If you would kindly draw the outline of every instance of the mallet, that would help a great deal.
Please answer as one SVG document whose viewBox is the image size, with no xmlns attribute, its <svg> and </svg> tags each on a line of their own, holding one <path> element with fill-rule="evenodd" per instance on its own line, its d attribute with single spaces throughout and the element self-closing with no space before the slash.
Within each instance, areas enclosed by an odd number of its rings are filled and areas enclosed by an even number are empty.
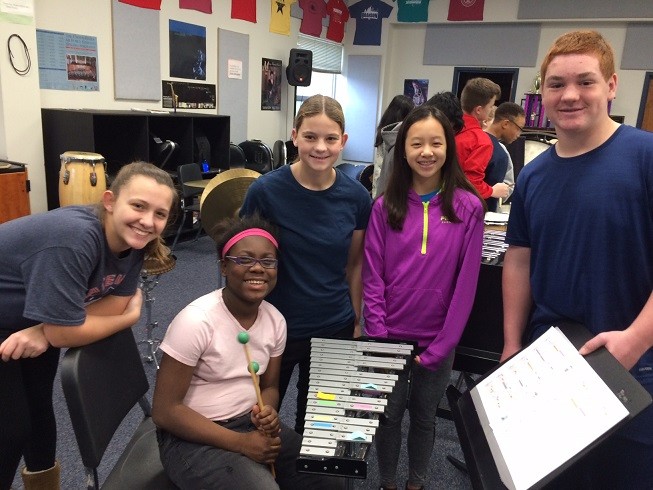
<svg viewBox="0 0 653 490">
<path fill-rule="evenodd" d="M 263 411 L 264 406 L 257 375 L 259 368 L 259 364 L 251 359 L 250 351 L 247 345 L 249 341 L 249 334 L 246 332 L 240 332 L 237 337 L 238 341 L 243 345 L 247 360 L 248 366 L 248 370 L 251 376 L 255 389 L 258 405 L 260 410 Z M 270 463 L 271 474 L 276 478 L 276 474 L 273 463 Z"/>
</svg>

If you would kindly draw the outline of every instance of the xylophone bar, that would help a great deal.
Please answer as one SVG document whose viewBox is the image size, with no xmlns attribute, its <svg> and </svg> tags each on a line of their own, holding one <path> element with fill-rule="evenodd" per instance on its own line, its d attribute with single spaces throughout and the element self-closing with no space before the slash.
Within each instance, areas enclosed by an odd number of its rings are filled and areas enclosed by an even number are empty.
<svg viewBox="0 0 653 490">
<path fill-rule="evenodd" d="M 330 401 L 345 402 L 365 404 L 381 405 L 383 406 L 387 405 L 387 400 L 383 398 L 364 397 L 343 395 L 337 395 L 318 391 L 315 395 L 309 394 L 309 400 L 314 399 L 322 401 Z"/>
<path fill-rule="evenodd" d="M 349 354 L 326 350 L 319 350 L 311 353 L 311 362 L 318 362 L 347 363 L 354 366 L 359 366 L 370 367 L 372 362 L 376 364 L 371 367 L 397 369 L 396 364 L 401 364 L 405 365 L 405 359 L 401 358 L 393 358 L 373 356 L 367 356 L 361 353 L 357 353 Z"/>
<path fill-rule="evenodd" d="M 345 410 L 354 411 L 359 411 L 383 413 L 385 409 L 385 404 L 344 402 L 338 401 L 314 400 L 310 398 L 307 402 L 307 408 L 315 407 L 315 414 L 318 410 L 325 409 L 335 409 L 345 411 Z"/>
<path fill-rule="evenodd" d="M 412 343 L 387 341 L 382 342 L 371 339 L 365 340 L 351 340 L 333 339 L 311 338 L 311 346 L 326 347 L 328 346 L 332 348 L 339 349 L 340 351 L 345 350 L 374 353 L 389 354 L 393 354 L 401 356 L 408 356 L 412 353 L 413 347 Z"/>
<path fill-rule="evenodd" d="M 314 364 L 310 369 L 310 374 L 333 375 L 347 380 L 354 379 L 359 379 L 363 378 L 368 379 L 396 381 L 398 379 L 398 375 L 391 373 L 385 372 L 359 371 L 351 369 L 349 373 L 338 368 L 338 366 L 329 366 L 328 368 L 316 367 Z M 402 366 L 399 370 L 403 370 Z"/>
<path fill-rule="evenodd" d="M 373 383 L 363 383 L 341 382 L 336 380 L 322 379 L 317 379 L 310 375 L 309 380 L 310 384 L 324 392 L 332 392 L 333 389 L 345 389 L 349 391 L 357 391 L 367 393 L 384 393 L 388 394 L 391 393 L 394 386 L 394 382 L 390 385 L 381 385 Z"/>
</svg>

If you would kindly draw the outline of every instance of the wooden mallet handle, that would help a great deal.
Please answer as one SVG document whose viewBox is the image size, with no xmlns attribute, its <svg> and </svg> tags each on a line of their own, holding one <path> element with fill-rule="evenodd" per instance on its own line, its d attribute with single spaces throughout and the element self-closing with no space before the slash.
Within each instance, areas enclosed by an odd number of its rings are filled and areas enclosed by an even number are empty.
<svg viewBox="0 0 653 490">
<path fill-rule="evenodd" d="M 260 410 L 263 411 L 264 405 L 258 379 L 257 373 L 259 369 L 258 363 L 252 362 L 250 352 L 247 343 L 249 340 L 249 335 L 245 332 L 238 333 L 238 341 L 243 345 L 248 365 L 248 370 L 251 376 L 255 390 L 258 404 Z M 276 474 L 274 464 L 270 463 L 270 468 L 272 476 L 276 479 Z"/>
</svg>

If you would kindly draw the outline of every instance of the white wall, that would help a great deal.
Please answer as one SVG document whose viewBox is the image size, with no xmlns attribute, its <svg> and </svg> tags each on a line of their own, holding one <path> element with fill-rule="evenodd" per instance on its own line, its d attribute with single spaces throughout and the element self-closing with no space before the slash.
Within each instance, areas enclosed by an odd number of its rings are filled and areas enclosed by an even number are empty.
<svg viewBox="0 0 653 490">
<path fill-rule="evenodd" d="M 282 98 L 282 111 L 260 111 L 260 85 L 261 57 L 281 59 L 286 66 L 290 49 L 296 46 L 296 40 L 300 20 L 291 19 L 291 36 L 283 36 L 269 32 L 270 2 L 258 0 L 256 24 L 240 20 L 232 20 L 230 14 L 231 2 L 223 0 L 213 0 L 213 14 L 179 9 L 179 0 L 162 0 L 160 15 L 160 48 L 162 79 L 177 80 L 170 77 L 168 30 L 168 21 L 172 19 L 206 27 L 207 59 L 207 79 L 200 83 L 217 84 L 218 74 L 217 59 L 218 45 L 217 36 L 219 28 L 249 35 L 250 61 L 249 74 L 248 138 L 258 138 L 271 145 L 276 139 L 286 139 L 287 97 Z M 59 90 L 41 90 L 41 107 L 54 108 L 82 108 L 128 110 L 134 107 L 161 110 L 161 102 L 114 100 L 112 28 L 111 21 L 111 1 L 67 0 L 36 0 L 36 28 L 68 32 L 98 37 L 99 78 L 100 92 L 75 92 Z M 208 110 L 196 111 L 203 113 L 219 113 L 219 107 L 216 111 Z M 194 111 L 179 109 L 186 112 Z"/>
<path fill-rule="evenodd" d="M 617 97 L 612 106 L 612 114 L 625 116 L 625 124 L 636 125 L 643 86 L 646 72 L 642 70 L 619 70 L 626 32 L 626 22 L 622 20 L 616 21 L 602 19 L 595 21 L 537 21 L 542 27 L 536 67 L 520 67 L 519 71 L 516 101 L 518 104 L 523 93 L 528 92 L 539 69 L 539 64 L 553 41 L 561 34 L 576 29 L 595 29 L 602 33 L 612 45 L 615 53 L 618 78 Z M 454 66 L 424 66 L 422 60 L 426 26 L 419 23 L 415 24 L 399 23 L 395 20 L 390 24 L 388 46 L 388 53 L 383 81 L 384 85 L 381 108 L 385 108 L 395 94 L 403 93 L 403 81 L 407 78 L 429 79 L 429 96 L 443 90 L 451 90 Z M 524 22 L 516 19 L 519 0 L 485 0 L 484 22 Z M 431 0 L 429 7 L 429 23 L 446 23 L 449 0 Z M 639 19 L 639 21 L 653 21 L 653 19 Z"/>
<path fill-rule="evenodd" d="M 25 77 L 20 77 L 11 69 L 6 55 L 0 58 L 0 157 L 28 163 L 32 189 L 30 195 L 32 212 L 46 211 L 45 186 L 40 108 L 80 108 L 126 110 L 133 108 L 161 109 L 161 102 L 127 101 L 114 100 L 111 0 L 35 0 L 35 20 L 29 25 L 19 25 L 0 21 L 0 38 L 4 43 L 11 33 L 19 32 L 28 44 L 32 59 L 32 71 Z M 205 26 L 207 30 L 207 84 L 217 84 L 217 30 L 221 28 L 249 35 L 250 67 L 247 138 L 259 138 L 270 145 L 277 139 L 288 139 L 292 125 L 292 98 L 295 88 L 289 87 L 283 92 L 282 111 L 260 111 L 260 104 L 260 64 L 263 57 L 283 60 L 286 66 L 290 49 L 295 47 L 300 24 L 298 19 L 291 19 L 291 36 L 283 36 L 269 32 L 270 0 L 257 0 L 257 24 L 230 19 L 231 2 L 227 0 L 213 0 L 214 13 L 210 15 L 190 10 L 179 10 L 177 0 L 163 0 L 160 15 L 161 40 L 160 47 L 162 78 L 169 80 L 168 19 Z M 389 21 L 384 22 L 381 46 L 352 46 L 356 25 L 354 20 L 348 23 L 344 43 L 346 55 L 377 55 L 381 57 L 381 86 L 378 105 L 375 109 L 379 115 L 395 94 L 403 92 L 403 79 L 408 78 L 429 78 L 429 94 L 451 89 L 454 66 L 422 66 L 426 24 L 396 23 L 397 3 L 393 1 L 394 11 Z M 38 66 L 35 29 L 42 29 L 96 36 L 98 43 L 100 92 L 45 90 L 38 89 Z M 619 67 L 625 36 L 625 21 L 603 21 L 597 22 L 538 21 L 542 24 L 538 63 L 555 37 L 569 30 L 584 27 L 597 28 L 613 43 Z M 625 115 L 627 125 L 636 123 L 645 74 L 643 70 L 619 70 L 618 96 L 612 107 L 613 114 Z M 519 0 L 485 0 L 485 22 L 518 22 L 516 16 Z M 445 23 L 450 0 L 431 0 L 429 7 L 429 23 Z M 517 95 L 527 92 L 537 72 L 537 67 L 520 68 Z M 347 89 L 339 87 L 338 96 L 343 105 L 347 104 Z M 204 113 L 220 113 L 219 108 L 215 111 L 197 111 Z M 346 82 L 347 65 L 345 60 L 344 73 Z"/>
</svg>

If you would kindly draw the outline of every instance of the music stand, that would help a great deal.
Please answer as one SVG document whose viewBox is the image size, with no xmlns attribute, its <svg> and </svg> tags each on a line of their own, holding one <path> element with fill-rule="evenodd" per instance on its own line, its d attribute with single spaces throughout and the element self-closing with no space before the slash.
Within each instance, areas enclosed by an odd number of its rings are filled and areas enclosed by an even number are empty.
<svg viewBox="0 0 653 490">
<path fill-rule="evenodd" d="M 484 429 L 479 417 L 479 411 L 483 407 L 477 407 L 472 397 L 472 389 L 462 394 L 454 387 L 449 385 L 447 396 L 473 488 L 477 490 L 503 489 L 507 488 L 501 478 Z M 651 396 L 613 356 L 605 348 L 601 348 L 585 357 L 588 363 L 606 384 L 628 411 L 628 416 L 607 430 L 586 447 L 530 487 L 532 489 L 539 489 L 561 475 L 566 470 L 600 444 L 618 429 L 646 408 L 652 403 Z M 586 328 L 577 323 L 561 323 L 558 327 L 577 349 L 593 336 Z M 503 363 L 477 381 L 477 385 L 504 365 Z"/>
</svg>

